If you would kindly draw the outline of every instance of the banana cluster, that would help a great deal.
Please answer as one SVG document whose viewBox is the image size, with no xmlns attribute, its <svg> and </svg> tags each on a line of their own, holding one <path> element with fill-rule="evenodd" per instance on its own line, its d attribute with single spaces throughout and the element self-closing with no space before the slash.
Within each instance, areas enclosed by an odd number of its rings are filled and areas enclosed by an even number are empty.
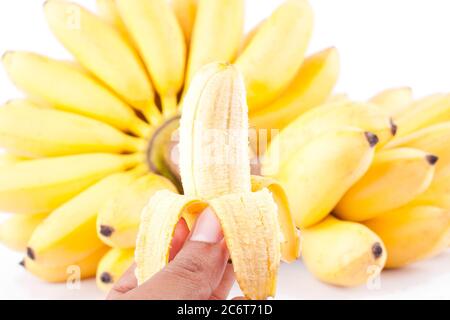
<svg viewBox="0 0 450 320">
<path fill-rule="evenodd" d="M 450 95 L 438 94 L 415 101 L 409 88 L 390 89 L 365 102 L 353 102 L 345 95 L 331 96 L 340 71 L 338 49 L 328 48 L 305 58 L 315 19 L 308 0 L 286 0 L 251 32 L 243 35 L 245 0 L 97 0 L 97 15 L 67 0 L 47 0 L 43 8 L 52 33 L 73 56 L 74 61 L 61 61 L 30 52 L 6 52 L 1 59 L 8 75 L 25 97 L 10 101 L 0 108 L 0 146 L 5 152 L 0 158 L 0 211 L 12 213 L 0 227 L 0 242 L 26 255 L 22 265 L 35 276 L 50 282 L 66 282 L 75 266 L 78 278 L 96 277 L 100 288 L 107 291 L 136 260 L 138 280 L 144 281 L 166 264 L 173 227 L 182 216 L 192 228 L 198 213 L 209 205 L 221 222 L 238 281 L 247 298 L 265 298 L 274 294 L 279 261 L 295 262 L 302 246 L 303 262 L 316 277 L 328 283 L 344 286 L 360 285 L 379 274 L 384 267 L 399 267 L 441 253 L 450 243 L 450 137 Z"/>
</svg>

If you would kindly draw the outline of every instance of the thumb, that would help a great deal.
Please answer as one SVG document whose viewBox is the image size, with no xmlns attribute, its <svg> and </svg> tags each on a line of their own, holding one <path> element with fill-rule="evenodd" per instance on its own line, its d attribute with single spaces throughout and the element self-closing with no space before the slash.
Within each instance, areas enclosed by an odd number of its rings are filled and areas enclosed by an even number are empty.
<svg viewBox="0 0 450 320">
<path fill-rule="evenodd" d="M 185 243 L 182 249 L 176 256 L 165 268 L 155 275 L 148 281 L 133 291 L 132 295 L 136 294 L 139 299 L 165 299 L 182 300 L 193 299 L 197 300 L 208 299 L 213 295 L 214 291 L 219 285 L 223 277 L 227 264 L 229 256 L 223 237 L 220 224 L 213 211 L 208 207 L 198 218 L 190 237 Z"/>
</svg>

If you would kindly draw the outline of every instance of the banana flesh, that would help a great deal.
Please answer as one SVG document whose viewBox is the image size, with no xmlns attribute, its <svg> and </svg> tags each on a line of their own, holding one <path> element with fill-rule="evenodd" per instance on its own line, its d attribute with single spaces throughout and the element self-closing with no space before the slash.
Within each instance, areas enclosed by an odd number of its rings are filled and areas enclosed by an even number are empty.
<svg viewBox="0 0 450 320">
<path fill-rule="evenodd" d="M 96 281 L 98 288 L 105 292 L 109 292 L 113 286 L 132 265 L 134 262 L 134 248 L 130 249 L 121 249 L 113 248 L 108 251 L 102 258 L 98 264 L 96 275 Z"/>
<path fill-rule="evenodd" d="M 382 241 L 376 234 L 366 227 L 358 223 L 343 221 L 337 219 L 331 216 L 316 225 L 302 230 L 302 259 L 309 271 L 322 281 L 339 286 L 349 287 L 356 286 L 368 283 L 379 275 L 386 262 L 387 253 Z"/>
<path fill-rule="evenodd" d="M 408 148 L 391 149 L 383 150 L 376 154 L 373 163 L 368 171 L 342 198 L 334 211 L 339 218 L 352 221 L 363 221 L 371 219 L 385 212 L 393 210 L 407 204 L 420 194 L 427 190 L 433 179 L 437 157 L 421 150 Z"/>
<path fill-rule="evenodd" d="M 226 243 L 229 250 L 237 280 L 245 296 L 252 299 L 264 299 L 275 294 L 277 272 L 281 257 L 281 245 L 284 240 L 283 230 L 288 230 L 296 235 L 293 225 L 280 227 L 278 209 L 273 196 L 265 186 L 269 186 L 273 183 L 260 183 L 255 189 L 262 187 L 259 191 L 252 192 L 248 146 L 248 130 L 247 107 L 245 100 L 245 87 L 242 79 L 236 68 L 227 64 L 214 63 L 202 68 L 194 78 L 191 86 L 184 100 L 180 129 L 180 169 L 185 195 L 179 195 L 167 190 L 158 191 L 150 200 L 142 214 L 135 255 L 137 264 L 136 275 L 139 283 L 143 283 L 167 264 L 170 246 L 176 224 L 182 216 L 191 227 L 197 215 L 208 206 L 214 211 L 222 226 Z M 298 240 L 286 237 L 291 242 L 290 246 L 296 247 Z"/>
<path fill-rule="evenodd" d="M 287 0 L 268 18 L 264 21 L 236 61 L 236 65 L 243 74 L 247 88 L 248 100 L 250 112 L 258 110 L 274 100 L 292 81 L 303 63 L 304 55 L 312 33 L 313 23 L 313 14 L 312 9 L 306 0 Z"/>
<path fill-rule="evenodd" d="M 144 66 L 135 50 L 126 42 L 120 32 L 108 23 L 76 4 L 62 0 L 47 0 L 44 7 L 47 20 L 51 30 L 59 40 L 75 57 L 80 64 L 102 81 L 128 103 L 143 113 L 153 123 L 157 123 L 161 118 L 160 113 L 154 102 L 154 93 L 153 88 Z"/>
</svg>

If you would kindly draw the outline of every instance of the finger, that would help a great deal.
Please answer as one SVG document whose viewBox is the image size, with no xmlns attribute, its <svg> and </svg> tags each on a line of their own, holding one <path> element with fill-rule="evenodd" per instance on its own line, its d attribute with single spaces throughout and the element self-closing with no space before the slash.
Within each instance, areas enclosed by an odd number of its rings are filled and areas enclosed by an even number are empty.
<svg viewBox="0 0 450 320">
<path fill-rule="evenodd" d="M 179 252 L 180 251 L 189 235 L 189 229 L 186 222 L 182 217 L 175 228 L 174 236 L 172 240 L 170 252 L 169 257 L 169 261 L 172 261 L 174 258 Z"/>
<path fill-rule="evenodd" d="M 223 300 L 227 299 L 228 296 L 235 281 L 235 277 L 233 267 L 231 264 L 227 264 L 223 277 L 219 285 L 213 293 L 211 300 Z"/>
<path fill-rule="evenodd" d="M 135 270 L 136 266 L 134 263 L 122 276 L 114 285 L 113 287 L 108 294 L 107 296 L 107 300 L 116 299 L 124 294 L 137 287 L 137 280 L 135 274 Z"/>
<path fill-rule="evenodd" d="M 124 298 L 131 299 L 169 299 L 167 300 L 209 299 L 218 287 L 223 279 L 229 256 L 228 251 L 223 241 L 223 234 L 219 223 L 215 215 L 211 209 L 206 209 L 198 219 L 190 238 L 185 244 L 174 260 L 170 263 L 162 270 L 141 286 L 129 292 Z"/>
</svg>

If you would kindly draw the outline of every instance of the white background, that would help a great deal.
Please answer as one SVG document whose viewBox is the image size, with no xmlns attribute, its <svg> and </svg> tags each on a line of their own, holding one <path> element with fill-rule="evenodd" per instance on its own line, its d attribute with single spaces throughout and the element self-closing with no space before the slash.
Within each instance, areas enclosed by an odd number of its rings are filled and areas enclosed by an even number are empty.
<svg viewBox="0 0 450 320">
<path fill-rule="evenodd" d="M 450 0 L 310 0 L 316 15 L 315 32 L 309 49 L 310 53 L 332 46 L 338 47 L 341 56 L 342 72 L 335 92 L 345 92 L 355 99 L 366 99 L 384 88 L 399 86 L 409 86 L 413 88 L 416 97 L 438 92 L 450 92 Z M 324 285 L 313 279 L 300 263 L 282 267 L 277 298 L 356 298 L 450 298 L 450 251 L 436 258 L 401 270 L 384 272 L 381 279 L 381 287 L 377 290 L 370 290 L 365 287 L 354 289 L 343 289 Z M 53 37 L 47 27 L 42 10 L 43 1 L 31 0 L 1 0 L 0 5 L 0 53 L 9 50 L 31 50 L 58 58 L 70 57 Z M 17 266 L 22 256 L 0 247 L 0 298 L 41 298 L 45 299 L 102 298 L 103 294 L 97 291 L 92 281 L 83 282 L 80 290 L 67 290 L 64 285 L 47 285 L 27 274 Z M 247 0 L 247 30 L 270 13 L 282 0 Z M 0 103 L 21 96 L 0 67 Z M 95 8 L 95 0 L 77 0 L 88 8 Z"/>
</svg>

